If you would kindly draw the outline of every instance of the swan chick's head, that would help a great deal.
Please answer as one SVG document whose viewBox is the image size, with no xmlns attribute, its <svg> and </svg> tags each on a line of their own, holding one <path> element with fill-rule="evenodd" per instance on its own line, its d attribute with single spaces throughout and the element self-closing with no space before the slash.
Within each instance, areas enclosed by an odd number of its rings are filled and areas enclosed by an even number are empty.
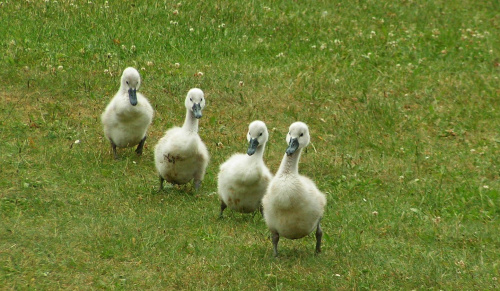
<svg viewBox="0 0 500 291">
<path fill-rule="evenodd" d="M 252 122 L 249 126 L 249 130 L 247 135 L 247 139 L 249 143 L 249 147 L 248 148 L 247 153 L 249 156 L 253 155 L 256 151 L 258 147 L 263 145 L 267 142 L 268 138 L 268 131 L 266 126 L 264 122 L 257 120 Z"/>
<path fill-rule="evenodd" d="M 310 141 L 310 137 L 308 127 L 305 123 L 301 122 L 295 122 L 290 126 L 289 131 L 287 135 L 286 140 L 288 144 L 286 151 L 287 156 L 290 156 L 298 150 L 303 148 L 308 145 Z"/>
<path fill-rule="evenodd" d="M 198 119 L 202 117 L 202 111 L 205 106 L 205 101 L 204 94 L 202 90 L 197 88 L 192 88 L 194 89 L 189 90 L 185 101 L 185 105 L 187 109 L 192 111 L 196 119 L 197 118 Z"/>
<path fill-rule="evenodd" d="M 132 67 L 127 67 L 123 72 L 121 79 L 121 88 L 124 90 L 128 91 L 129 97 L 130 102 L 132 106 L 136 106 L 137 104 L 137 98 L 136 91 L 139 89 L 141 81 L 140 75 L 138 71 L 134 68 Z"/>
</svg>

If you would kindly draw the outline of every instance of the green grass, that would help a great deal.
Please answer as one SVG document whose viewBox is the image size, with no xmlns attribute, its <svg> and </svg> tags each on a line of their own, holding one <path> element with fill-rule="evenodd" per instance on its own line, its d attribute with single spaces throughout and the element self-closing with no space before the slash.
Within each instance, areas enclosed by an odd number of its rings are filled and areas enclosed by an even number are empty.
<svg viewBox="0 0 500 291">
<path fill-rule="evenodd" d="M 0 1 L 0 57 L 2 88 L 0 92 L 0 284 L 5 289 L 241 289 L 253 290 L 327 289 L 473 289 L 486 290 L 499 288 L 500 268 L 500 81 L 499 1 L 272 1 L 189 1 L 115 1 L 16 1 Z M 313 179 L 329 199 L 323 222 L 324 238 L 323 253 L 315 257 L 313 235 L 296 241 L 280 240 L 280 257 L 274 259 L 269 234 L 261 215 L 245 215 L 227 211 L 224 219 L 218 220 L 219 203 L 216 191 L 218 166 L 233 153 L 246 151 L 246 126 L 255 119 L 264 120 L 271 131 L 265 161 L 275 173 L 286 147 L 285 137 L 289 124 L 300 119 L 309 125 L 313 142 L 301 158 L 300 172 Z M 211 160 L 201 191 L 194 192 L 192 186 L 173 187 L 159 193 L 152 149 L 167 128 L 184 120 L 183 98 L 192 86 L 205 90 L 208 104 L 200 124 L 200 134 L 209 149 Z M 156 110 L 143 157 L 137 157 L 132 149 L 119 150 L 120 160 L 114 162 L 108 141 L 104 140 L 99 116 L 119 86 L 119 76 L 127 65 L 141 70 L 143 92 Z"/>
</svg>

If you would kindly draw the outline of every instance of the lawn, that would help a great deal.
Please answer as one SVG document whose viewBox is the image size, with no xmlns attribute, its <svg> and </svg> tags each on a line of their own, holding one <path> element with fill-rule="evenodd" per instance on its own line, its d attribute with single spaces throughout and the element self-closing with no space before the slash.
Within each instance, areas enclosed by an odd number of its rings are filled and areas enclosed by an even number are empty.
<svg viewBox="0 0 500 291">
<path fill-rule="evenodd" d="M 371 289 L 383 290 L 440 289 L 490 290 L 500 288 L 500 1 L 224 1 L 169 1 L 5 0 L 0 2 L 0 153 L 0 289 L 126 289 L 332 290 Z M 262 216 L 225 211 L 225 218 L 218 219 L 217 173 L 220 165 L 235 152 L 246 152 L 248 123 L 259 118 L 266 123 L 271 135 L 263 159 L 274 174 L 287 147 L 285 137 L 290 124 L 299 120 L 309 124 L 311 143 L 301 157 L 299 172 L 314 180 L 328 201 L 322 224 L 324 235 L 321 255 L 314 255 L 314 234 L 299 240 L 280 240 L 280 257 L 274 258 L 269 233 Z M 184 100 L 189 88 L 202 88 L 208 101 L 198 131 L 212 156 L 200 191 L 191 186 L 170 186 L 160 192 L 153 154 L 154 146 L 168 128 L 182 124 L 185 115 Z M 122 71 L 130 65 L 138 69 L 143 80 L 140 90 L 156 110 L 142 157 L 135 154 L 133 148 L 118 150 L 119 160 L 114 160 L 110 144 L 103 135 L 100 114 L 118 89 Z"/>
</svg>

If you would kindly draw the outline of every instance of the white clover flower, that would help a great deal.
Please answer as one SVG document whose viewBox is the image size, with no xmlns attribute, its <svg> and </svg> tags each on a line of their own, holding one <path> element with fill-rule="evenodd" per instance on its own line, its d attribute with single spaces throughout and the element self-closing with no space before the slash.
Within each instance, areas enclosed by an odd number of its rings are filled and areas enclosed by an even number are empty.
<svg viewBox="0 0 500 291">
<path fill-rule="evenodd" d="M 173 11 L 173 13 L 174 15 L 178 15 L 179 13 L 179 11 L 177 9 Z"/>
<path fill-rule="evenodd" d="M 239 81 L 239 86 L 243 86 L 244 84 L 244 82 L 243 81 Z"/>
<path fill-rule="evenodd" d="M 192 28 L 189 28 L 189 31 L 192 32 L 194 31 L 194 28 L 190 27 Z"/>
<path fill-rule="evenodd" d="M 440 31 L 437 29 L 433 29 L 432 32 L 432 37 L 434 38 L 438 38 L 440 34 Z"/>
<path fill-rule="evenodd" d="M 153 62 L 152 61 L 148 61 L 147 64 L 147 66 L 152 66 L 153 64 Z"/>
<path fill-rule="evenodd" d="M 132 45 L 131 48 L 132 51 L 136 51 L 136 46 L 134 45 Z"/>
<path fill-rule="evenodd" d="M 64 69 L 62 65 L 59 65 L 57 69 L 59 70 L 63 70 Z"/>
<path fill-rule="evenodd" d="M 176 63 L 173 65 L 177 68 L 181 67 L 180 66 L 180 63 Z"/>
</svg>

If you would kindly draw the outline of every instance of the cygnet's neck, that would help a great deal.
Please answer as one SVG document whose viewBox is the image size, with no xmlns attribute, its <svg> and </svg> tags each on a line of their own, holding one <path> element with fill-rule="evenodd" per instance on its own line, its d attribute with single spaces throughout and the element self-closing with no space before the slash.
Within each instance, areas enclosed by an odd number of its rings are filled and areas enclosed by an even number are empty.
<svg viewBox="0 0 500 291">
<path fill-rule="evenodd" d="M 257 147 L 255 153 L 251 156 L 250 156 L 252 160 L 256 161 L 260 161 L 263 160 L 263 156 L 266 144 L 265 143 Z"/>
<path fill-rule="evenodd" d="M 185 121 L 182 128 L 185 130 L 197 133 L 198 131 L 198 122 L 199 122 L 197 118 L 195 118 L 194 114 L 192 111 L 192 110 L 187 109 Z"/>
<path fill-rule="evenodd" d="M 285 152 L 285 154 L 280 165 L 280 167 L 276 175 L 278 176 L 282 175 L 293 174 L 298 174 L 298 165 L 302 149 L 298 149 L 290 156 L 288 156 Z"/>
</svg>

